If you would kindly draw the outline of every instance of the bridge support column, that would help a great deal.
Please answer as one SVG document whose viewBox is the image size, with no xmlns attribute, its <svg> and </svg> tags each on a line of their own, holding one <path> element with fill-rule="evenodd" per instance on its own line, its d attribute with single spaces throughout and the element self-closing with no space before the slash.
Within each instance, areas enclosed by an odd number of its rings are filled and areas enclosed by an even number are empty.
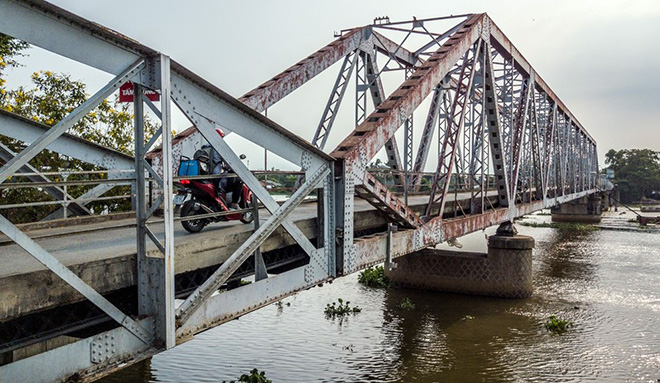
<svg viewBox="0 0 660 383">
<path fill-rule="evenodd" d="M 601 198 L 595 194 L 591 196 L 585 197 L 569 202 L 564 203 L 554 207 L 551 209 L 552 221 L 557 222 L 573 222 L 596 223 L 600 222 L 602 210 L 601 202 Z"/>
<path fill-rule="evenodd" d="M 488 254 L 431 249 L 422 250 L 396 259 L 397 267 L 385 272 L 395 286 L 432 290 L 509 298 L 527 298 L 533 293 L 532 274 L 532 250 L 534 246 L 534 238 L 527 236 L 498 234 L 488 238 Z"/>
</svg>

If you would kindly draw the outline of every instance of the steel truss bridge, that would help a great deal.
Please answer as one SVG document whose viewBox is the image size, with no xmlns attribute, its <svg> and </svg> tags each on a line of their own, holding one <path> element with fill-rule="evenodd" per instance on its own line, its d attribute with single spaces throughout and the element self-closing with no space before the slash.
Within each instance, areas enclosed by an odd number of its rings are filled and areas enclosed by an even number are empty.
<svg viewBox="0 0 660 383">
<path fill-rule="evenodd" d="M 120 183 L 132 185 L 135 210 L 131 251 L 134 261 L 127 288 L 100 292 L 88 275 L 46 250 L 46 246 L 0 215 L 0 230 L 7 239 L 75 294 L 65 294 L 69 302 L 52 302 L 34 309 L 8 306 L 0 319 L 1 352 L 56 336 L 77 334 L 68 344 L 20 360 L 0 359 L 0 381 L 42 381 L 92 379 L 185 342 L 195 334 L 323 282 L 546 208 L 596 193 L 597 143 L 486 13 L 397 22 L 377 18 L 371 25 L 340 31 L 336 39 L 253 90 L 236 99 L 168 57 L 129 38 L 45 2 L 33 0 L 0 0 L 0 32 L 110 74 L 115 77 L 73 112 L 50 128 L 5 111 L 0 114 L 0 134 L 25 143 L 20 153 L 1 147 L 0 186 L 10 188 L 12 175 L 27 174 L 30 182 L 57 198 L 66 198 L 66 189 L 28 163 L 45 148 L 89 163 L 116 175 L 65 205 L 66 215 L 89 215 L 86 205 Z M 202 273 L 174 268 L 191 237 L 176 236 L 172 171 L 181 138 L 172 139 L 172 106 L 180 109 L 195 127 L 188 135 L 212 144 L 263 205 L 263 217 L 223 260 L 207 263 Z M 135 85 L 135 158 L 95 145 L 65 132 L 129 80 Z M 340 68 L 313 136 L 309 142 L 263 115 L 265 111 L 330 67 Z M 214 132 L 219 126 L 258 145 L 301 168 L 299 188 L 280 206 L 225 140 Z M 331 151 L 325 147 L 334 125 L 343 124 L 336 117 L 351 82 L 355 80 L 355 120 L 350 133 Z M 396 184 L 387 186 L 368 166 L 383 149 Z M 295 263 L 281 263 L 286 255 L 258 251 L 277 234 L 289 239 L 270 248 L 286 248 L 297 256 Z M 303 199 L 314 192 L 319 197 L 306 224 L 297 217 Z M 232 277 L 255 274 L 255 283 L 217 293 Z M 147 108 L 161 120 L 154 136 L 144 138 L 144 118 Z M 381 224 L 368 230 L 356 224 L 359 214 L 373 214 Z M 45 330 L 31 330 L 30 324 L 52 313 Z M 152 103 L 142 95 L 145 88 L 160 93 L 160 103 Z M 397 88 L 386 94 L 386 78 L 399 75 Z M 150 204 L 146 183 L 152 183 L 161 191 Z M 146 155 L 161 141 L 160 155 L 147 162 Z M 0 297 L 7 303 L 14 292 L 1 287 Z M 14 261 L 0 256 L 3 269 L 10 269 Z M 394 133 L 403 129 L 403 151 Z M 417 193 L 427 180 L 430 194 Z M 163 219 L 152 217 L 159 205 L 163 211 Z M 27 343 L 11 337 L 21 331 Z M 54 320 L 62 316 L 77 318 L 69 322 Z M 224 229 L 213 234 L 221 242 Z M 9 254 L 5 243 L 0 251 Z"/>
</svg>

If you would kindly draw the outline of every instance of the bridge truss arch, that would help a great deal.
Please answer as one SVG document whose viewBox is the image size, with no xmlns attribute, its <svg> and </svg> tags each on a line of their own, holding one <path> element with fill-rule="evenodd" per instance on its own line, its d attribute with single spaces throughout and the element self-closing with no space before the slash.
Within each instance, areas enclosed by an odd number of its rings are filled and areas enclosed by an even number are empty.
<svg viewBox="0 0 660 383">
<path fill-rule="evenodd" d="M 195 334 L 320 283 L 533 212 L 596 192 L 597 155 L 595 141 L 534 69 L 485 13 L 398 22 L 380 19 L 369 25 L 342 31 L 335 40 L 253 90 L 236 99 L 163 54 L 112 31 L 45 2 L 33 0 L 0 0 L 0 32 L 116 76 L 105 86 L 59 123 L 28 138 L 10 132 L 18 128 L 35 131 L 36 126 L 12 114 L 0 113 L 0 133 L 29 143 L 21 153 L 4 153 L 0 184 L 28 165 L 31 158 L 44 149 L 59 150 L 108 169 L 130 170 L 124 181 L 133 185 L 136 220 L 134 281 L 137 289 L 137 316 L 126 313 L 10 221 L 0 215 L 0 231 L 115 322 L 117 326 L 44 353 L 0 365 L 0 379 L 18 380 L 29 374 L 34 382 L 98 376 L 184 342 Z M 196 128 L 198 139 L 213 145 L 270 214 L 251 235 L 177 304 L 175 286 L 177 245 L 174 234 L 173 183 L 178 141 L 172 140 L 172 107 L 178 108 Z M 64 134 L 67 130 L 127 81 L 135 83 L 135 159 L 95 147 L 96 152 L 84 151 L 94 146 Z M 339 71 L 318 124 L 307 142 L 261 113 L 340 61 Z M 280 206 L 224 139 L 214 132 L 218 125 L 289 161 L 304 172 L 299 188 Z M 307 263 L 276 275 L 262 275 L 252 284 L 217 294 L 220 287 L 249 259 L 263 266 L 260 247 L 280 226 L 307 257 Z M 355 198 L 364 199 L 399 229 L 395 233 L 384 231 L 367 236 L 356 235 L 354 224 Z M 351 81 L 355 81 L 355 116 L 351 132 L 328 154 L 325 148 Z M 317 232 L 310 237 L 293 221 L 291 212 L 311 193 L 318 194 Z M 144 137 L 145 106 L 160 118 L 160 127 L 154 137 Z M 381 149 L 386 153 L 387 177 L 369 166 Z M 161 191 L 157 200 L 149 207 L 145 183 L 152 181 Z M 403 80 L 389 95 L 385 91 L 390 73 L 401 73 Z M 147 154 L 158 139 L 163 143 L 156 161 L 146 162 Z M 142 95 L 142 88 L 160 93 L 160 105 L 154 105 Z M 424 203 L 412 204 L 412 198 L 425 186 L 429 192 Z M 422 105 L 429 105 L 421 121 L 412 117 Z M 399 149 L 395 133 L 403 128 L 403 152 Z M 164 209 L 163 220 L 151 217 L 159 205 Z M 457 193 L 467 194 L 467 206 L 456 200 Z M 435 22 L 450 23 L 448 28 L 433 30 Z M 154 225 L 164 226 L 161 237 L 153 232 Z M 430 155 L 432 146 L 438 146 L 437 155 Z M 397 32 L 400 41 L 387 36 Z M 34 370 L 34 364 L 49 368 Z"/>
</svg>

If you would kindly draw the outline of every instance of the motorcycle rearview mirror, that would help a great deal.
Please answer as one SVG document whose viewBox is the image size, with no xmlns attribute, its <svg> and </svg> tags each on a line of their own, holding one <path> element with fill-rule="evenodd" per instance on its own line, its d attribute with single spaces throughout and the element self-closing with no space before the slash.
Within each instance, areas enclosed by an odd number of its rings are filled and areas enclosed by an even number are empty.
<svg viewBox="0 0 660 383">
<path fill-rule="evenodd" d="M 244 154 L 242 154 L 238 157 L 242 160 L 246 159 L 246 155 Z"/>
</svg>

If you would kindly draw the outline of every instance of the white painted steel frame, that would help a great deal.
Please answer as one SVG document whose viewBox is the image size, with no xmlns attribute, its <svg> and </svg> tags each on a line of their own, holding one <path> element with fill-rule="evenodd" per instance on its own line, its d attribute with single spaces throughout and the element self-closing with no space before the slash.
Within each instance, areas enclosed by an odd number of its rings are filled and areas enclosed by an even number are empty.
<svg viewBox="0 0 660 383">
<path fill-rule="evenodd" d="M 119 350 L 122 344 L 128 344 L 128 352 L 112 352 L 104 358 L 95 357 L 94 337 L 15 363 L 0 367 L 0 376 L 26 375 L 25 366 L 42 359 L 54 358 L 58 361 L 56 369 L 44 369 L 43 373 L 33 375 L 34 381 L 51 381 L 80 373 L 84 375 L 103 373 L 123 362 L 131 362 L 175 345 L 174 298 L 174 261 L 172 186 L 172 174 L 166 171 L 159 183 L 164 191 L 161 198 L 164 208 L 165 240 L 161 244 L 146 225 L 145 220 L 155 210 L 145 211 L 145 176 L 154 172 L 143 160 L 144 153 L 160 135 L 163 141 L 164 169 L 171 169 L 170 98 L 171 93 L 190 119 L 209 127 L 208 117 L 304 168 L 307 180 L 294 198 L 280 208 L 227 146 L 220 149 L 228 163 L 242 175 L 262 202 L 273 214 L 272 221 L 262 225 L 254 238 L 273 230 L 280 221 L 311 257 L 310 264 L 297 270 L 303 274 L 303 284 L 288 284 L 286 291 L 293 292 L 335 276 L 334 241 L 334 199 L 331 157 L 325 155 L 270 121 L 252 113 L 230 97 L 181 67 L 170 68 L 169 59 L 131 41 L 113 38 L 113 32 L 94 34 L 93 29 L 99 27 L 46 3 L 2 1 L 0 9 L 14 16 L 13 22 L 0 21 L 0 30 L 54 52 L 115 74 L 123 62 L 128 60 L 137 62 L 89 100 L 85 104 L 0 170 L 0 176 L 9 176 L 32 156 L 53 142 L 78 118 L 85 114 L 126 80 L 132 79 L 137 86 L 143 85 L 161 91 L 160 111 L 148 105 L 161 119 L 163 125 L 145 147 L 141 144 L 143 139 L 142 104 L 141 96 L 136 96 L 136 137 L 140 144 L 136 146 L 136 152 L 141 154 L 135 160 L 139 205 L 138 209 L 139 291 L 147 297 L 141 300 L 140 312 L 151 317 L 141 323 L 152 323 L 146 332 L 85 284 L 72 273 L 7 222 L 0 222 L 0 228 L 84 294 L 122 324 L 147 341 L 148 345 L 134 345 L 120 329 L 111 331 Z M 308 193 L 319 186 L 319 182 L 324 183 L 324 224 L 323 247 L 317 250 L 286 215 Z M 145 236 L 151 237 L 164 255 L 146 254 Z M 185 104 L 176 98 L 183 88 L 189 96 L 197 96 L 196 104 Z M 26 30 L 22 25 L 39 22 L 47 27 L 40 31 Z M 219 136 L 207 129 L 206 133 L 214 147 L 220 148 Z M 94 55 L 70 47 L 76 45 L 93 51 Z M 54 36 L 64 36 L 70 40 L 62 45 Z M 81 348 L 89 351 L 69 355 L 70 350 Z M 208 318 L 205 327 L 217 322 L 217 318 Z M 259 241 L 249 240 L 247 244 L 254 248 Z M 200 302 L 213 308 L 215 303 Z M 284 278 L 271 278 L 275 283 Z M 233 296 L 233 291 L 222 298 Z M 63 149 L 64 154 L 70 154 L 69 150 Z"/>
</svg>

